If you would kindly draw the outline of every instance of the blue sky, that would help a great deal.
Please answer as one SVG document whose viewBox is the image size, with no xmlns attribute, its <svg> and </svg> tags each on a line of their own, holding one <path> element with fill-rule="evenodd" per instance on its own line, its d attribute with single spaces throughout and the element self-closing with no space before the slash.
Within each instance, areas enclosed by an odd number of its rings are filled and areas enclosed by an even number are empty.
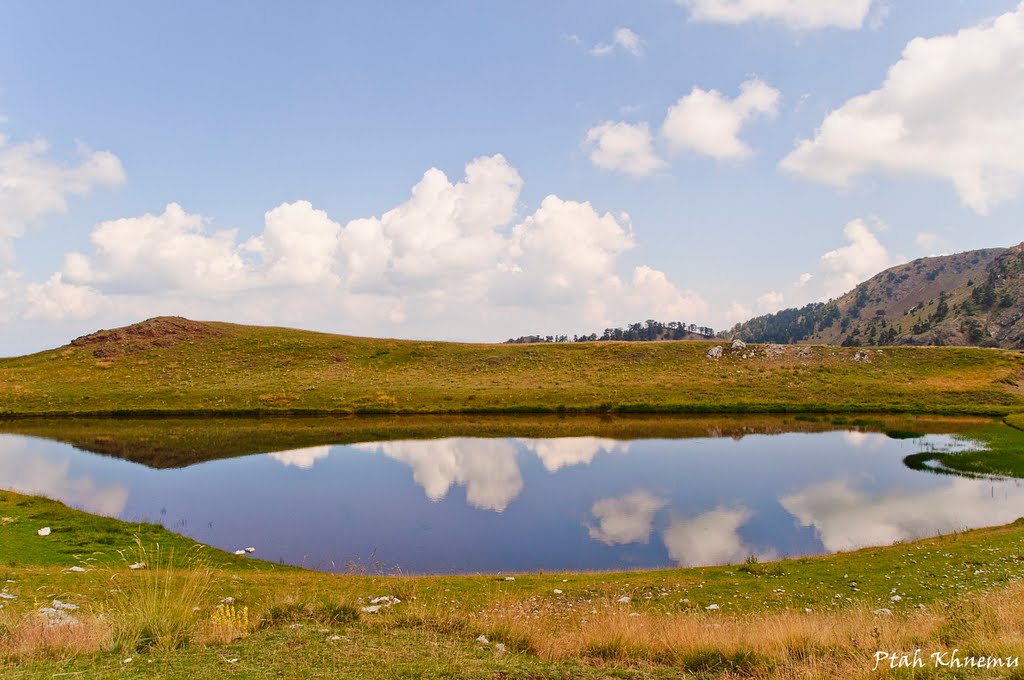
<svg viewBox="0 0 1024 680">
<path fill-rule="evenodd" d="M 490 340 L 534 332 L 590 332 L 644 318 L 681 319 L 722 328 L 753 314 L 822 299 L 891 264 L 925 255 L 1017 243 L 1021 238 L 1024 139 L 1024 7 L 1014 1 L 916 2 L 889 0 L 676 0 L 491 3 L 466 1 L 429 3 L 17 3 L 4 7 L 0 35 L 0 355 L 59 345 L 74 335 L 159 314 L 288 325 L 365 335 Z"/>
</svg>

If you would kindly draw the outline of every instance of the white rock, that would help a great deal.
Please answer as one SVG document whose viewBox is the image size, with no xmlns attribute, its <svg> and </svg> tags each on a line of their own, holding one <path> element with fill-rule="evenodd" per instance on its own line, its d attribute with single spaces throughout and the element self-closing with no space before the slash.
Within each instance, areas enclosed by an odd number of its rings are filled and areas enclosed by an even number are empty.
<svg viewBox="0 0 1024 680">
<path fill-rule="evenodd" d="M 233 597 L 229 596 L 224 598 L 219 602 L 222 604 L 233 604 L 235 600 L 234 599 Z"/>
<path fill-rule="evenodd" d="M 122 663 L 127 664 L 132 662 L 133 660 L 133 658 L 132 657 L 128 657 L 123 660 Z"/>
<path fill-rule="evenodd" d="M 379 611 L 382 607 L 382 605 L 372 605 L 370 606 L 365 606 L 361 608 L 361 611 L 368 613 L 375 613 Z"/>
<path fill-rule="evenodd" d="M 328 641 L 339 641 L 342 639 L 341 636 L 335 635 L 333 635 L 328 638 Z"/>
<path fill-rule="evenodd" d="M 732 350 L 741 350 L 746 348 L 746 343 L 739 339 L 735 339 L 732 344 Z"/>
<path fill-rule="evenodd" d="M 515 577 L 511 576 L 507 576 L 503 578 L 506 581 L 515 581 Z"/>
<path fill-rule="evenodd" d="M 129 564 L 129 569 L 136 570 L 140 569 L 144 569 L 146 567 L 145 563 L 141 562 L 137 562 L 130 565 Z"/>
<path fill-rule="evenodd" d="M 898 595 L 894 595 L 889 599 L 893 602 L 900 602 L 902 599 L 902 597 Z"/>
<path fill-rule="evenodd" d="M 713 359 L 718 359 L 722 357 L 724 349 L 721 345 L 716 345 L 710 349 L 707 353 L 706 357 Z"/>
<path fill-rule="evenodd" d="M 243 556 L 246 554 L 245 550 L 240 549 L 235 551 L 234 550 L 234 555 L 239 556 Z"/>
<path fill-rule="evenodd" d="M 506 653 L 506 646 L 502 643 L 496 643 L 494 646 L 495 651 L 500 654 L 502 654 Z"/>
<path fill-rule="evenodd" d="M 559 595 L 563 594 L 563 591 L 560 589 L 555 588 L 553 591 L 554 594 Z"/>
<path fill-rule="evenodd" d="M 255 547 L 248 547 L 244 549 L 245 552 L 251 554 L 255 552 Z"/>
<path fill-rule="evenodd" d="M 70 571 L 78 573 L 84 572 L 87 570 L 79 566 L 72 566 L 71 568 L 70 566 Z"/>
<path fill-rule="evenodd" d="M 0 591 L 0 599 L 11 600 L 15 599 L 18 597 L 10 593 L 6 590 Z"/>
<path fill-rule="evenodd" d="M 878 616 L 892 616 L 893 612 L 887 608 L 881 608 L 873 611 L 874 614 Z"/>
<path fill-rule="evenodd" d="M 622 596 L 624 597 L 620 597 L 617 601 L 620 603 L 627 603 L 627 604 L 631 602 L 631 598 L 627 596 Z"/>
<path fill-rule="evenodd" d="M 719 605 L 715 604 L 711 604 L 704 608 L 707 610 L 712 610 L 712 611 L 720 609 Z"/>
<path fill-rule="evenodd" d="M 484 635 L 480 635 L 476 640 L 479 644 L 480 643 L 485 645 L 490 643 L 489 642 L 488 638 Z"/>
<path fill-rule="evenodd" d="M 47 527 L 40 528 L 37 532 L 39 536 L 43 537 L 47 536 L 51 534 L 51 528 L 47 526 Z"/>
<path fill-rule="evenodd" d="M 76 605 L 71 603 L 66 603 L 61 601 L 55 598 L 52 602 L 52 607 L 57 610 L 68 610 L 72 611 L 80 608 Z"/>
</svg>

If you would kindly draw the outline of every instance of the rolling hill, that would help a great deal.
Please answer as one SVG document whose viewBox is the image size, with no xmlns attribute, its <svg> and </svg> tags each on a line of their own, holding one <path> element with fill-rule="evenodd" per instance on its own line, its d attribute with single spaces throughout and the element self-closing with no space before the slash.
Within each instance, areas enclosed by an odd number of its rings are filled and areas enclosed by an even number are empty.
<svg viewBox="0 0 1024 680">
<path fill-rule="evenodd" d="M 1024 349 L 1024 247 L 1024 243 L 1012 247 L 979 250 L 944 256 L 923 258 L 885 270 L 837 299 L 758 317 L 736 326 L 724 335 L 750 342 L 821 344 L 854 346 L 903 345 L 972 346 Z"/>
<path fill-rule="evenodd" d="M 160 317 L 122 328 L 96 332 L 58 348 L 23 357 L 0 359 L 0 416 L 47 415 L 236 415 L 247 414 L 667 412 L 712 413 L 745 412 L 860 412 L 879 411 L 996 414 L 1024 411 L 1024 354 L 996 349 L 900 347 L 875 350 L 835 347 L 750 346 L 737 349 L 706 341 L 553 343 L 537 345 L 473 344 L 364 338 L 296 330 Z"/>
</svg>

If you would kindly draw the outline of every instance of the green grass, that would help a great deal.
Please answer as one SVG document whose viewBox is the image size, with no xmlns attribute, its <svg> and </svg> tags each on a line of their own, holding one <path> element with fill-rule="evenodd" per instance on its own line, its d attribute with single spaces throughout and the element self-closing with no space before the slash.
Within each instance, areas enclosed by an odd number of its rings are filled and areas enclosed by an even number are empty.
<svg viewBox="0 0 1024 680">
<path fill-rule="evenodd" d="M 197 414 L 619 412 L 729 413 L 736 412 L 900 412 L 1001 415 L 1024 410 L 1024 397 L 1017 381 L 1024 367 L 1024 356 L 1017 352 L 968 348 L 888 348 L 870 351 L 870 363 L 855 362 L 856 348 L 810 347 L 808 356 L 798 356 L 795 346 L 773 359 L 755 346 L 753 359 L 731 350 L 717 362 L 704 356 L 713 343 L 693 342 L 496 345 L 368 339 L 291 330 L 209 323 L 202 333 L 153 337 L 61 348 L 19 358 L 0 359 L 0 413 L 10 416 L 34 414 Z"/>
<path fill-rule="evenodd" d="M 132 653 L 116 646 L 74 653 L 54 648 L 4 655 L 4 626 L 56 598 L 79 605 L 78 617 L 115 614 L 119 601 L 110 586 L 141 575 L 125 568 L 121 553 L 130 554 L 136 538 L 185 555 L 196 544 L 158 528 L 92 517 L 52 501 L 0 492 L 0 516 L 11 519 L 0 525 L 0 583 L 17 599 L 3 601 L 0 620 L 0 675 L 7 677 L 49 677 L 58 673 L 82 673 L 90 677 L 126 676 L 196 677 L 235 673 L 250 677 L 649 677 L 677 677 L 682 669 L 715 678 L 734 670 L 756 677 L 768 677 L 806 662 L 814 664 L 814 676 L 844 677 L 848 670 L 829 672 L 827 662 L 846 660 L 869 675 L 869 653 L 888 636 L 921 629 L 919 644 L 956 644 L 967 650 L 991 616 L 983 598 L 1021 600 L 1012 584 L 1024 576 L 1024 523 L 821 557 L 717 567 L 640 572 L 516 574 L 514 582 L 491 576 L 392 577 L 324 574 L 273 565 L 205 548 L 205 579 L 194 623 L 198 632 L 223 598 L 232 597 L 236 608 L 248 607 L 254 624 L 239 638 L 228 642 L 192 641 L 163 648 L 140 645 Z M 728 629 L 759 626 L 765 616 L 798 627 L 805 616 L 812 628 L 789 641 L 793 651 L 777 653 L 728 646 Z M 653 634 L 637 638 L 637 631 L 687 624 L 706 632 L 720 622 L 724 629 L 689 648 L 661 648 Z M 823 645 L 799 636 L 837 621 L 853 627 L 862 642 Z M 383 595 L 397 596 L 403 602 L 373 614 L 359 611 L 371 598 Z M 549 639 L 579 648 L 569 655 L 544 646 Z M 34 534 L 41 521 L 55 529 L 48 538 Z M 894 611 L 891 620 L 869 613 L 883 607 Z M 67 571 L 71 562 L 88 565 L 84 574 Z M 474 641 L 480 634 L 491 639 L 486 647 Z M 506 654 L 495 652 L 496 641 L 506 645 Z M 182 563 L 172 567 L 186 571 L 195 565 Z M 710 614 L 705 608 L 712 603 L 721 608 Z"/>
<path fill-rule="evenodd" d="M 984 475 L 1006 476 L 1024 478 L 1024 430 L 1019 428 L 1020 416 L 1009 417 L 1002 422 L 997 422 L 964 431 L 962 436 L 981 445 L 977 449 L 956 453 L 937 453 L 921 452 L 907 457 L 904 461 L 912 469 L 929 469 L 973 476 Z M 937 468 L 927 465 L 933 461 L 942 467 Z"/>
</svg>

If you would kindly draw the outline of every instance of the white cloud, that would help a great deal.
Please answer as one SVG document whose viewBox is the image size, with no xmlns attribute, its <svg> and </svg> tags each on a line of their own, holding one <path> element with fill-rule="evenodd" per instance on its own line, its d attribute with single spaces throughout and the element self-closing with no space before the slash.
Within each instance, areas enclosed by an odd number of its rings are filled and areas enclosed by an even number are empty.
<svg viewBox="0 0 1024 680">
<path fill-rule="evenodd" d="M 676 0 L 682 5 L 690 8 L 692 18 L 697 21 L 736 24 L 759 21 L 780 23 L 794 30 L 807 30 L 831 27 L 846 29 L 858 29 L 862 27 L 871 7 L 871 0 Z"/>
<path fill-rule="evenodd" d="M 750 306 L 734 301 L 727 310 L 723 317 L 725 321 L 728 325 L 746 321 L 753 317 L 753 310 Z"/>
<path fill-rule="evenodd" d="M 695 292 L 676 286 L 664 273 L 641 264 L 623 273 L 620 260 L 635 244 L 629 215 L 598 211 L 591 204 L 548 195 L 534 211 L 518 219 L 522 178 L 501 155 L 475 159 L 466 165 L 464 178 L 454 182 L 438 169 L 429 169 L 412 189 L 409 197 L 384 213 L 340 223 L 305 201 L 283 204 L 265 213 L 262 230 L 245 239 L 235 230 L 215 229 L 211 220 L 172 203 L 161 212 L 100 222 L 91 230 L 91 251 L 66 253 L 60 275 L 32 288 L 41 305 L 30 313 L 23 302 L 11 315 L 52 318 L 96 318 L 109 325 L 120 325 L 161 313 L 252 323 L 295 325 L 370 335 L 496 340 L 542 328 L 546 332 L 591 332 L 642 317 L 702 322 L 708 306 Z M 25 299 L 25 284 L 13 273 L 0 286 L 7 297 Z"/>
<path fill-rule="evenodd" d="M 638 34 L 627 27 L 617 27 L 613 33 L 611 43 L 597 44 L 589 50 L 591 55 L 598 56 L 608 56 L 613 54 L 620 49 L 634 56 L 640 56 L 644 53 L 645 44 Z"/>
<path fill-rule="evenodd" d="M 919 232 L 915 237 L 915 244 L 928 256 L 935 256 L 949 254 L 949 245 L 945 238 L 930 232 Z"/>
<path fill-rule="evenodd" d="M 757 302 L 757 307 L 759 312 L 765 314 L 776 312 L 784 306 L 784 297 L 783 293 L 776 291 L 769 291 L 758 297 Z"/>
<path fill-rule="evenodd" d="M 124 510 L 130 493 L 128 488 L 119 484 L 104 484 L 94 481 L 90 475 L 77 472 L 72 469 L 70 456 L 53 452 L 46 447 L 37 447 L 31 444 L 31 440 L 21 437 L 5 436 L 0 439 L 0 488 L 13 490 L 25 494 L 40 495 L 58 500 L 73 507 L 78 507 L 88 512 L 118 518 Z"/>
<path fill-rule="evenodd" d="M 887 250 L 879 241 L 869 226 L 862 219 L 855 219 L 846 224 L 842 231 L 849 244 L 826 253 L 819 259 L 825 278 L 825 297 L 835 297 L 851 290 L 863 281 L 891 266 L 893 262 Z"/>
<path fill-rule="evenodd" d="M 519 442 L 538 457 L 547 471 L 555 472 L 564 467 L 589 464 L 598 453 L 627 453 L 629 446 L 629 442 L 593 437 L 567 437 L 563 438 L 537 439 L 520 439 Z"/>
<path fill-rule="evenodd" d="M 780 504 L 804 526 L 814 527 L 825 548 L 830 551 L 849 550 L 910 540 L 971 528 L 1004 524 L 1024 516 L 1024 498 L 1013 483 L 980 484 L 975 480 L 951 477 L 948 482 L 932 489 L 920 490 L 900 488 L 882 492 L 875 492 L 855 488 L 849 480 L 841 479 L 812 485 L 795 493 L 780 498 Z"/>
<path fill-rule="evenodd" d="M 14 261 L 13 241 L 24 234 L 27 227 L 36 223 L 47 214 L 67 212 L 68 199 L 73 196 L 86 196 L 97 187 L 116 186 L 124 182 L 124 173 L 120 160 L 111 153 L 104 151 L 93 151 L 83 146 L 79 147 L 80 164 L 67 166 L 47 158 L 48 144 L 43 140 L 11 144 L 5 135 L 0 134 L 0 263 Z"/>
<path fill-rule="evenodd" d="M 24 290 L 25 302 L 24 318 L 31 319 L 38 318 L 52 320 L 75 319 L 85 319 L 93 316 L 108 303 L 99 292 L 86 286 L 64 283 L 61 273 L 55 273 L 44 284 L 30 283 L 26 285 Z"/>
<path fill-rule="evenodd" d="M 664 167 L 665 163 L 654 151 L 651 132 L 647 123 L 632 124 L 628 123 L 607 121 L 591 128 L 588 132 L 584 144 L 594 165 L 604 169 L 621 171 L 637 177 L 647 176 Z"/>
<path fill-rule="evenodd" d="M 681 566 L 703 566 L 738 563 L 755 554 L 756 550 L 746 544 L 739 534 L 739 530 L 754 514 L 743 506 L 734 508 L 718 508 L 690 519 L 674 518 L 663 534 L 663 539 L 671 559 Z M 765 558 L 771 555 L 762 554 Z"/>
<path fill-rule="evenodd" d="M 802 287 L 806 285 L 815 277 L 810 273 L 801 274 L 796 284 L 798 287 Z"/>
<path fill-rule="evenodd" d="M 739 161 L 748 157 L 753 153 L 749 147 L 739 136 L 745 124 L 756 118 L 772 118 L 776 115 L 780 98 L 780 92 L 756 77 L 741 84 L 740 93 L 735 99 L 729 99 L 716 90 L 706 91 L 695 86 L 691 93 L 681 98 L 668 110 L 661 129 L 662 135 L 674 151 L 693 151 L 721 160 Z"/>
<path fill-rule="evenodd" d="M 452 485 L 460 485 L 466 488 L 467 503 L 476 508 L 502 512 L 520 493 L 523 483 L 517 460 L 517 451 L 509 440 L 494 439 L 452 438 L 435 440 L 389 442 L 377 444 L 359 444 L 352 447 L 367 451 L 379 451 L 388 457 L 406 464 L 412 468 L 415 482 L 421 486 L 430 500 L 439 501 L 445 498 Z"/>
<path fill-rule="evenodd" d="M 312 469 L 316 462 L 327 458 L 330 454 L 331 446 L 319 446 L 300 449 L 275 452 L 268 454 L 270 458 L 274 459 L 287 467 L 294 467 L 305 470 Z"/>
<path fill-rule="evenodd" d="M 602 499 L 594 503 L 591 511 L 598 525 L 588 527 L 590 538 L 609 545 L 619 545 L 631 543 L 648 543 L 655 514 L 667 505 L 666 501 L 657 497 L 648 491 L 641 489 L 622 497 Z"/>
<path fill-rule="evenodd" d="M 846 187 L 855 177 L 876 171 L 944 178 L 952 183 L 962 203 L 985 215 L 995 205 L 1018 196 L 1024 187 L 1024 90 L 1024 2 L 1017 9 L 986 23 L 948 35 L 911 40 L 879 89 L 853 98 L 826 116 L 812 139 L 803 139 L 781 163 L 781 167 L 820 182 Z"/>
</svg>

